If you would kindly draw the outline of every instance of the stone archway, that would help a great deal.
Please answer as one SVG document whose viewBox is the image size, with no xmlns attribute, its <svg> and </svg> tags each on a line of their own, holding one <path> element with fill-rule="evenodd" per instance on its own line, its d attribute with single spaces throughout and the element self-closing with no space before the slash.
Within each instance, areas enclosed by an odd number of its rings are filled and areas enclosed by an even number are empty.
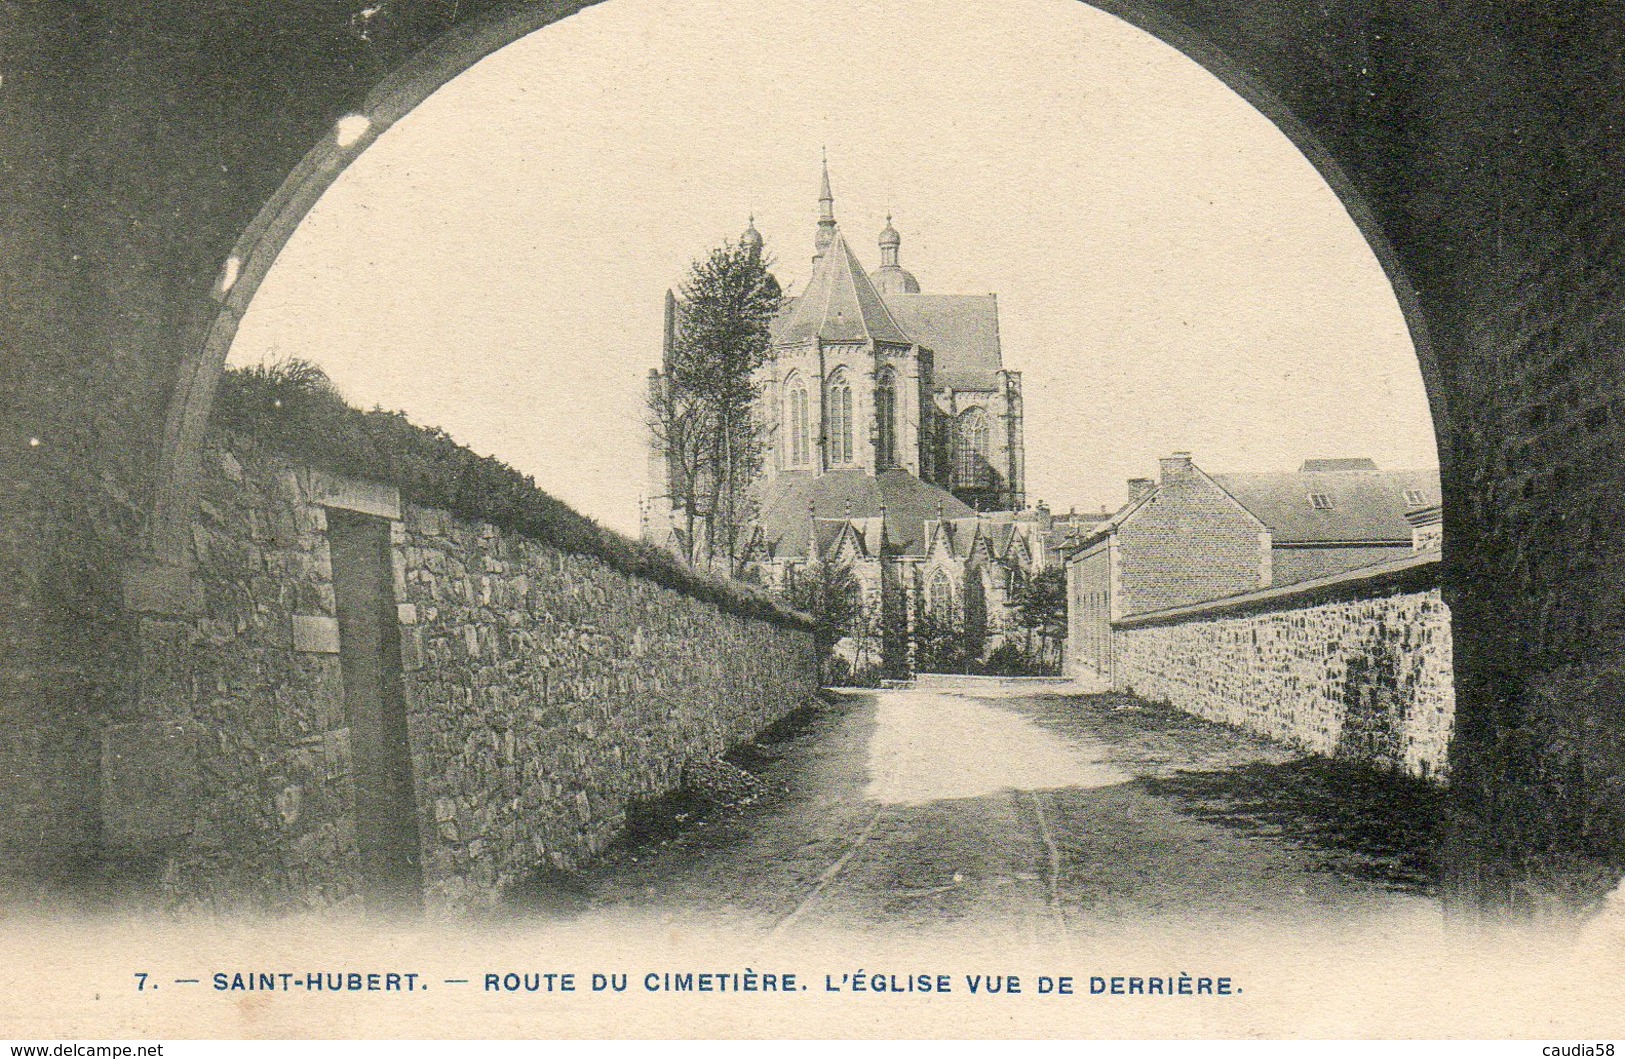
<svg viewBox="0 0 1625 1059">
<path fill-rule="evenodd" d="M 1619 729 L 1625 558 L 1618 445 L 1625 407 L 1611 395 L 1623 363 L 1617 328 L 1619 148 L 1609 132 L 1622 117 L 1620 7 L 1487 0 L 1469 12 L 1421 0 L 1304 5 L 1278 0 L 1240 7 L 1215 0 L 1097 0 L 1200 62 L 1270 117 L 1309 157 L 1349 209 L 1391 278 L 1419 351 L 1439 437 L 1447 516 L 1446 581 L 1457 623 L 1456 878 L 1488 896 L 1535 892 L 1551 871 L 1590 893 L 1625 860 Z M 238 10 L 180 0 L 67 16 L 32 5 L 5 10 L 11 55 L 0 74 L 0 104 L 17 121 L 6 145 L 1 273 L 9 295 L 0 311 L 11 492 L 0 572 L 11 586 L 5 695 L 10 717 L 65 717 L 80 737 L 56 740 L 46 731 L 11 759 L 31 777 L 84 754 L 95 711 L 116 717 L 133 677 L 119 628 L 187 603 L 183 557 L 189 473 L 218 370 L 243 307 L 298 220 L 359 149 L 447 80 L 501 46 L 586 6 L 513 0 L 310 0 Z M 37 836 L 57 829 L 66 845 L 94 849 L 95 829 L 81 810 L 53 810 L 52 784 L 7 819 L 8 846 L 27 859 L 51 858 Z"/>
<path fill-rule="evenodd" d="M 183 561 L 192 463 L 206 423 L 214 385 L 245 310 L 285 243 L 337 176 L 383 132 L 449 81 L 498 49 L 600 0 L 537 7 L 527 6 L 507 15 L 452 27 L 380 81 L 354 109 L 341 116 L 303 157 L 241 235 L 222 264 L 211 294 L 220 308 L 186 350 L 167 411 L 148 530 L 147 551 L 160 562 Z M 1435 424 L 1444 424 L 1447 415 L 1423 312 L 1410 279 L 1364 193 L 1310 128 L 1277 96 L 1230 57 L 1144 0 L 1091 4 L 1137 25 L 1195 59 L 1260 111 L 1296 145 L 1337 194 L 1387 274 L 1417 350 Z"/>
</svg>

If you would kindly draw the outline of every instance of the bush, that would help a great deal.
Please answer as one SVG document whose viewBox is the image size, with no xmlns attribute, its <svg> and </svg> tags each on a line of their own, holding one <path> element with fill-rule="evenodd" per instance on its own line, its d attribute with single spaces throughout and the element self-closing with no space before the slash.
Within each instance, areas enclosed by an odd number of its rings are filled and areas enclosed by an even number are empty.
<svg viewBox="0 0 1625 1059">
<path fill-rule="evenodd" d="M 994 676 L 1049 676 L 1058 675 L 1059 667 L 1038 652 L 1029 651 L 1021 644 L 1006 640 L 993 650 L 986 659 L 972 668 L 971 672 Z"/>
</svg>

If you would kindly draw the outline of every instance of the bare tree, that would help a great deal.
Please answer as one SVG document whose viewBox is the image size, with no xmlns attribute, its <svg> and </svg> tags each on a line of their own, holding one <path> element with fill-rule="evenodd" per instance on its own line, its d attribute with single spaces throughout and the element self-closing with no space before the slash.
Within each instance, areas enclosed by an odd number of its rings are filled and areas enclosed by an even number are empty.
<svg viewBox="0 0 1625 1059">
<path fill-rule="evenodd" d="M 672 384 L 668 373 L 652 379 L 649 397 L 649 426 L 655 443 L 664 457 L 668 493 L 674 509 L 681 512 L 684 524 L 685 559 L 698 566 L 705 560 L 706 545 L 697 535 L 710 515 L 706 502 L 712 491 L 708 473 L 711 446 L 708 440 L 713 428 L 710 412 L 695 395 Z"/>
<path fill-rule="evenodd" d="M 761 389 L 755 373 L 771 356 L 770 324 L 782 305 L 782 291 L 759 247 L 724 244 L 693 264 L 682 287 L 676 334 L 667 355 L 666 371 L 650 393 L 650 426 L 657 443 L 664 449 L 672 502 L 684 515 L 691 563 L 713 565 L 724 560 L 731 574 L 739 574 L 746 531 L 755 515 L 751 485 L 761 469 L 766 446 L 765 426 L 755 416 Z"/>
</svg>

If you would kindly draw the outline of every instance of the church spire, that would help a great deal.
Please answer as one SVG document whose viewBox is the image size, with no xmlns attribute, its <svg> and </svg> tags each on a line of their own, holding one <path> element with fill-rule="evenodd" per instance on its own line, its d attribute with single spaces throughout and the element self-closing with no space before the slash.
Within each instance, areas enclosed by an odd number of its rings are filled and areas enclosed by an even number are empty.
<svg viewBox="0 0 1625 1059">
<path fill-rule="evenodd" d="M 834 201 L 831 189 L 827 161 L 827 150 L 822 155 L 821 185 L 819 203 L 819 219 L 815 242 L 816 251 L 813 259 L 815 263 L 821 259 L 833 240 L 836 228 L 833 206 Z"/>
</svg>

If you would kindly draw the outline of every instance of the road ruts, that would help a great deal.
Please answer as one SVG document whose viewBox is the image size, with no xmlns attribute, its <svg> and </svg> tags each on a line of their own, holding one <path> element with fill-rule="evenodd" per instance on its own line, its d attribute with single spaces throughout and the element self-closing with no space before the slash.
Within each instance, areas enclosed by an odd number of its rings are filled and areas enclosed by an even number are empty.
<svg viewBox="0 0 1625 1059">
<path fill-rule="evenodd" d="M 875 929 L 908 922 L 927 923 L 986 917 L 1016 929 L 1028 944 L 1049 947 L 1067 944 L 1068 929 L 1061 898 L 1062 856 L 1054 837 L 1044 793 L 1010 789 L 999 794 L 926 805 L 875 805 L 848 845 L 817 876 L 792 909 L 773 922 L 766 932 L 769 937 L 830 929 Z"/>
<path fill-rule="evenodd" d="M 848 848 L 828 867 L 817 878 L 815 884 L 790 912 L 779 919 L 767 932 L 768 938 L 777 937 L 793 927 L 795 923 L 816 906 L 823 895 L 836 881 L 852 860 L 859 854 L 879 823 L 884 807 L 877 806 L 866 824 L 858 833 Z"/>
<path fill-rule="evenodd" d="M 1044 873 L 1046 902 L 1060 946 L 1066 951 L 1070 951 L 1070 938 L 1062 895 L 1063 858 L 1050 824 L 1045 791 L 1036 790 L 1026 792 L 1032 804 L 1033 814 L 1044 851 Z"/>
</svg>

